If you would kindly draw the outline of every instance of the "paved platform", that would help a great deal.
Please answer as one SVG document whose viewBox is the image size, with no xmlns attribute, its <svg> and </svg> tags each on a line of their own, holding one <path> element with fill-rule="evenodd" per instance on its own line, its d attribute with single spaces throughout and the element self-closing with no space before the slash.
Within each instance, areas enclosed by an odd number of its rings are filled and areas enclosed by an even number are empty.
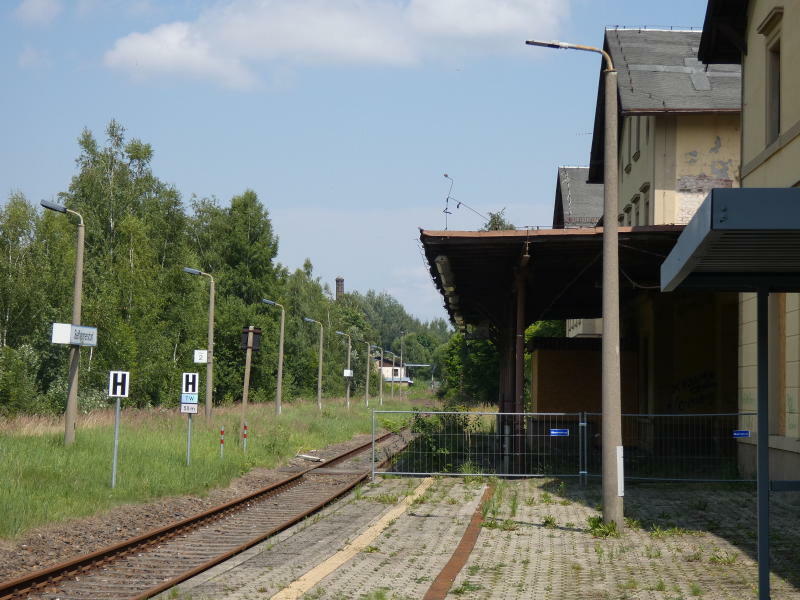
<svg viewBox="0 0 800 600">
<path fill-rule="evenodd" d="M 708 599 L 743 600 L 756 597 L 755 530 L 755 494 L 752 488 L 723 485 L 636 484 L 626 489 L 626 513 L 633 517 L 620 538 L 594 538 L 586 519 L 598 515 L 599 487 L 593 484 L 582 490 L 575 481 L 535 479 L 495 482 L 495 496 L 483 510 L 484 523 L 473 551 L 454 583 L 447 598 L 536 599 Z M 343 600 L 402 600 L 422 598 L 457 546 L 486 486 L 484 481 L 443 478 L 434 480 L 423 494 L 398 513 L 398 507 L 421 485 L 422 479 L 385 478 L 356 492 L 301 524 L 161 596 L 165 598 L 218 599 L 272 598 L 317 565 L 336 564 L 330 572 L 317 568 L 313 585 L 307 585 L 297 598 Z M 800 500 L 796 494 L 773 495 L 774 599 L 800 600 L 799 532 Z M 342 563 L 327 562 L 372 527 L 375 533 Z M 398 515 L 388 522 L 379 520 L 392 509 Z"/>
</svg>

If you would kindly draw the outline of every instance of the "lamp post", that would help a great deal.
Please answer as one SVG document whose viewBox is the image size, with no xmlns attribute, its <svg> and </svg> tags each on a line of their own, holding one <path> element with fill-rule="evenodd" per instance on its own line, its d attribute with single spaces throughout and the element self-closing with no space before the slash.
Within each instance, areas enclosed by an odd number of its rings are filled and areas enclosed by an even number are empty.
<svg viewBox="0 0 800 600">
<path fill-rule="evenodd" d="M 350 335 L 340 331 L 336 331 L 336 335 L 341 335 L 347 337 L 348 344 L 347 349 L 347 370 L 349 373 L 346 379 L 346 405 L 349 410 L 350 406 L 350 388 L 352 376 L 351 365 L 351 337 Z"/>
<path fill-rule="evenodd" d="M 603 269 L 602 274 L 602 313 L 603 323 L 602 346 L 602 493 L 603 515 L 605 523 L 614 522 L 621 531 L 623 525 L 622 475 L 619 471 L 622 465 L 620 366 L 619 346 L 620 342 L 619 325 L 620 308 L 619 295 L 618 224 L 618 154 L 617 137 L 618 133 L 617 74 L 610 56 L 606 51 L 595 47 L 552 41 L 528 40 L 525 44 L 560 49 L 572 49 L 600 53 L 605 61 L 604 78 L 605 95 L 604 152 Z"/>
<path fill-rule="evenodd" d="M 75 325 L 81 325 L 83 265 L 85 228 L 82 215 L 61 205 L 41 199 L 41 205 L 47 209 L 66 214 L 78 216 L 75 271 L 73 293 L 73 301 L 71 323 Z M 70 345 L 68 384 L 68 395 L 65 413 L 65 426 L 64 445 L 68 446 L 74 443 L 78 400 L 79 367 L 80 357 L 80 345 Z"/>
<path fill-rule="evenodd" d="M 280 415 L 282 410 L 281 404 L 282 396 L 282 385 L 283 363 L 284 341 L 285 310 L 282 305 L 274 301 L 266 299 L 262 299 L 262 303 L 279 307 L 281 311 L 279 342 L 279 348 L 278 365 L 276 389 L 276 404 L 275 409 L 276 415 Z"/>
<path fill-rule="evenodd" d="M 371 350 L 372 346 L 370 342 L 364 341 L 366 345 L 366 354 L 365 377 L 365 407 L 369 407 L 369 381 L 370 377 L 371 355 Z"/>
<path fill-rule="evenodd" d="M 215 283 L 214 279 L 211 275 L 200 270 L 184 266 L 183 271 L 191 275 L 208 277 L 210 281 L 209 304 L 208 327 L 207 356 L 206 398 L 205 411 L 205 417 L 210 419 L 212 414 L 213 398 L 213 358 L 214 336 L 215 289 Z"/>
<path fill-rule="evenodd" d="M 395 364 L 396 356 L 394 352 L 386 350 L 386 353 L 392 354 L 392 362 L 391 381 L 391 390 L 390 394 L 392 399 L 394 398 L 395 378 Z"/>
<path fill-rule="evenodd" d="M 382 407 L 383 403 L 383 383 L 384 379 L 383 375 L 384 349 L 376 345 L 370 346 L 376 350 L 380 350 L 380 356 L 379 379 L 379 403 Z"/>
<path fill-rule="evenodd" d="M 404 372 L 403 361 L 403 355 L 404 339 L 405 331 L 401 330 L 400 333 L 401 348 L 400 359 L 400 364 L 401 382 L 402 384 L 402 376 Z M 405 397 L 404 390 L 401 384 L 400 392 L 401 397 Z"/>
<path fill-rule="evenodd" d="M 314 319 L 303 317 L 303 321 L 310 323 L 317 323 L 320 328 L 319 355 L 318 362 L 318 371 L 317 394 L 317 401 L 318 409 L 322 411 L 322 383 L 323 361 L 323 333 L 324 329 L 322 323 Z"/>
</svg>

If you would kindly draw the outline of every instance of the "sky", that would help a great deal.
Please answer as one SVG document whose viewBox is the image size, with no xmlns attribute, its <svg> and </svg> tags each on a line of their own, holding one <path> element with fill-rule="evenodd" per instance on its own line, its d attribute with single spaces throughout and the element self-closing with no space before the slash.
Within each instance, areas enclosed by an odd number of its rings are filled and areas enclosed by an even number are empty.
<svg viewBox="0 0 800 600">
<path fill-rule="evenodd" d="M 419 229 L 445 229 L 445 201 L 453 181 L 452 196 L 482 214 L 501 211 L 516 226 L 551 225 L 557 166 L 588 164 L 600 61 L 599 55 L 524 46 L 526 38 L 553 39 L 600 46 L 605 27 L 701 27 L 706 3 L 701 0 L 241 0 L 0 0 L 0 74 L 5 87 L 0 98 L 0 202 L 19 191 L 35 204 L 67 189 L 75 173 L 79 134 L 87 127 L 102 141 L 107 123 L 114 118 L 126 128 L 127 136 L 153 145 L 153 173 L 179 191 L 188 209 L 192 196 L 217 198 L 222 205 L 248 188 L 257 192 L 279 237 L 279 261 L 293 271 L 309 257 L 319 278 L 333 288 L 336 276 L 344 277 L 346 291 L 388 291 L 419 319 L 447 318 L 420 251 Z M 475 212 L 449 204 L 448 229 L 477 230 L 485 223 Z"/>
</svg>

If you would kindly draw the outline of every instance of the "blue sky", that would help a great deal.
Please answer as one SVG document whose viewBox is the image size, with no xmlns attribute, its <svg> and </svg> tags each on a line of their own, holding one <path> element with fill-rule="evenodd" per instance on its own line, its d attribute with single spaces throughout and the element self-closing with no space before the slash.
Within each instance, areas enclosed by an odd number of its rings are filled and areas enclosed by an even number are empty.
<svg viewBox="0 0 800 600">
<path fill-rule="evenodd" d="M 280 240 L 279 260 L 293 270 L 309 256 L 318 276 L 330 284 L 341 274 L 347 289 L 389 291 L 420 319 L 446 316 L 419 252 L 418 228 L 444 229 L 445 171 L 455 180 L 453 195 L 483 213 L 502 210 L 515 225 L 548 225 L 551 221 L 557 165 L 587 165 L 600 59 L 591 54 L 524 47 L 524 39 L 534 37 L 600 45 L 604 26 L 701 26 L 706 3 L 700 0 L 411 0 L 6 0 L 0 3 L 0 69 L 5 88 L 1 98 L 0 199 L 19 191 L 36 203 L 66 189 L 75 171 L 77 138 L 85 126 L 102 139 L 105 125 L 113 118 L 125 125 L 128 135 L 153 144 L 155 175 L 178 188 L 187 203 L 193 194 L 225 201 L 248 188 L 255 190 L 269 211 Z M 483 222 L 462 207 L 449 217 L 449 229 L 479 229 Z"/>
</svg>

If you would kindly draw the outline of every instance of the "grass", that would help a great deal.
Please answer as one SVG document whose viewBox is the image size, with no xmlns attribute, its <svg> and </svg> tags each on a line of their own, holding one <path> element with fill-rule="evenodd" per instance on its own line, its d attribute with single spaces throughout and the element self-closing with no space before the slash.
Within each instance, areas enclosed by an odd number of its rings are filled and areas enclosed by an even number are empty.
<svg viewBox="0 0 800 600">
<path fill-rule="evenodd" d="M 620 533 L 617 528 L 615 522 L 604 523 L 601 516 L 591 516 L 587 518 L 588 528 L 593 537 L 603 538 L 612 537 L 620 537 Z"/>
<path fill-rule="evenodd" d="M 482 590 L 483 586 L 479 584 L 472 584 L 469 580 L 465 580 L 461 585 L 451 590 L 450 593 L 454 595 L 459 596 L 470 592 Z"/>
<path fill-rule="evenodd" d="M 277 419 L 268 405 L 250 405 L 247 417 L 249 427 L 248 452 L 243 452 L 237 437 L 241 415 L 240 407 L 217 408 L 209 424 L 201 415 L 193 418 L 192 454 L 190 467 L 186 465 L 187 418 L 175 410 L 124 411 L 121 419 L 117 488 L 110 489 L 113 425 L 98 417 L 96 425 L 78 428 L 75 443 L 68 448 L 63 446 L 61 432 L 41 432 L 31 435 L 0 433 L 0 479 L 5 483 L 0 489 L 0 538 L 14 538 L 37 526 L 95 514 L 122 504 L 143 502 L 174 495 L 201 495 L 216 487 L 221 487 L 255 467 L 274 468 L 300 452 L 306 452 L 350 439 L 353 435 L 371 431 L 371 413 L 363 407 L 354 404 L 349 411 L 339 402 L 329 400 L 321 415 L 313 402 L 286 403 L 282 415 Z M 219 428 L 226 428 L 225 459 L 219 457 Z M 398 408 L 407 404 L 396 403 Z M 385 400 L 385 407 L 392 408 Z"/>
</svg>

